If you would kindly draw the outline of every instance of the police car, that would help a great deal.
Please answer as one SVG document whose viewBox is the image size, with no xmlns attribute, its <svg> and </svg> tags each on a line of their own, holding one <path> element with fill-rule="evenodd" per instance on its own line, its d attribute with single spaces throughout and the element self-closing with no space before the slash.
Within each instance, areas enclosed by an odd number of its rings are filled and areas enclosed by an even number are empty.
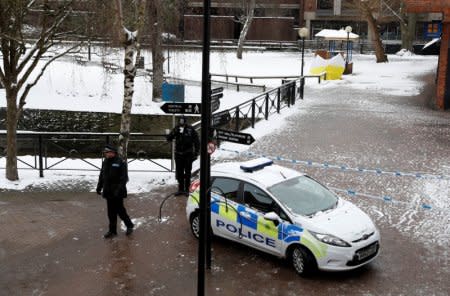
<svg viewBox="0 0 450 296">
<path fill-rule="evenodd" d="M 272 160 L 265 158 L 259 158 L 241 163 L 235 162 L 215 164 L 211 169 L 211 228 L 214 235 L 244 244 L 267 253 L 290 260 L 297 273 L 301 275 L 307 275 L 317 269 L 329 271 L 340 271 L 354 269 L 371 262 L 379 253 L 380 245 L 380 234 L 371 219 L 365 213 L 352 203 L 342 199 L 310 177 L 294 170 L 273 164 Z M 186 211 L 193 235 L 198 238 L 200 230 L 199 215 L 199 181 L 195 180 L 191 185 L 191 193 L 187 202 Z"/>
</svg>

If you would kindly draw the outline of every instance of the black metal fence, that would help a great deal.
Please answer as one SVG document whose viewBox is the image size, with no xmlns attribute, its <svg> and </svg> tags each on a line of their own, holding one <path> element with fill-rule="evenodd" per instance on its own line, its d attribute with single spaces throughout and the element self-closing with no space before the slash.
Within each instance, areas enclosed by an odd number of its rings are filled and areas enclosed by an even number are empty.
<svg viewBox="0 0 450 296">
<path fill-rule="evenodd" d="M 18 162 L 24 165 L 24 169 L 38 170 L 40 177 L 44 177 L 44 171 L 49 170 L 73 170 L 96 171 L 100 169 L 99 165 L 93 162 L 92 159 L 97 158 L 102 158 L 102 148 L 107 143 L 114 143 L 118 137 L 119 133 L 83 133 L 79 132 L 75 133 L 55 132 L 22 132 L 18 131 L 17 140 Z M 128 155 L 127 160 L 129 164 L 138 161 L 146 160 L 150 163 L 152 168 L 144 169 L 134 169 L 130 168 L 129 171 L 155 172 L 172 172 L 174 169 L 172 158 L 173 152 L 173 145 L 166 141 L 165 135 L 157 134 L 151 134 L 131 133 L 128 148 Z M 77 168 L 70 168 L 60 165 L 72 159 L 76 159 L 84 162 L 87 166 L 81 169 Z M 0 130 L 0 158 L 6 157 L 6 132 Z M 155 155 L 167 159 L 171 159 L 169 166 L 166 162 L 156 161 Z M 26 155 L 33 155 L 33 161 L 24 159 Z M 57 161 L 53 161 L 56 157 Z"/>
<path fill-rule="evenodd" d="M 257 121 L 264 119 L 269 120 L 270 115 L 279 113 L 282 109 L 290 107 L 295 104 L 297 98 L 303 99 L 299 93 L 303 93 L 300 89 L 301 84 L 300 81 L 305 79 L 305 76 L 299 79 L 287 80 L 280 86 L 262 93 L 257 96 L 234 107 L 227 110 L 222 110 L 219 112 L 229 111 L 232 120 L 220 127 L 240 132 L 239 131 L 248 127 L 254 128 Z M 201 129 L 200 121 L 193 124 L 196 129 Z"/>
</svg>

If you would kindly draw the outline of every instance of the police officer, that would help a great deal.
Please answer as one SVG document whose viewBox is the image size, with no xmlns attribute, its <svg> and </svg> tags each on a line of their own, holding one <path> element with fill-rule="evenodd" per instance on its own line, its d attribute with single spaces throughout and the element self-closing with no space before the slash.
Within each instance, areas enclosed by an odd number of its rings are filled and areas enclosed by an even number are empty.
<svg viewBox="0 0 450 296">
<path fill-rule="evenodd" d="M 96 191 L 100 195 L 107 200 L 107 209 L 109 221 L 109 230 L 104 234 L 104 238 L 111 238 L 117 235 L 117 216 L 119 216 L 124 222 L 127 228 L 126 235 L 130 235 L 133 231 L 134 225 L 129 217 L 125 208 L 123 199 L 127 197 L 127 193 L 126 184 L 128 180 L 127 164 L 118 156 L 116 148 L 110 145 L 106 145 L 103 150 L 105 158 L 102 164 Z"/>
<path fill-rule="evenodd" d="M 191 177 L 192 163 L 198 157 L 200 144 L 198 134 L 192 126 L 188 124 L 185 116 L 179 117 L 178 125 L 168 134 L 167 139 L 169 141 L 176 140 L 175 150 L 176 178 L 178 182 L 178 192 L 174 195 L 179 195 L 188 194 L 188 191 Z"/>
</svg>

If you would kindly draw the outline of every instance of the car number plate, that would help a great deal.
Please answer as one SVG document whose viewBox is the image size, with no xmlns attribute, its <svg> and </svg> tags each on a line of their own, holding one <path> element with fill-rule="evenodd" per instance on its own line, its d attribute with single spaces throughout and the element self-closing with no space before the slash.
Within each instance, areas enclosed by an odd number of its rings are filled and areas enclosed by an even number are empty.
<svg viewBox="0 0 450 296">
<path fill-rule="evenodd" d="M 377 251 L 378 245 L 379 244 L 374 244 L 365 249 L 361 250 L 356 254 L 359 260 L 363 260 L 363 259 L 372 255 Z"/>
</svg>

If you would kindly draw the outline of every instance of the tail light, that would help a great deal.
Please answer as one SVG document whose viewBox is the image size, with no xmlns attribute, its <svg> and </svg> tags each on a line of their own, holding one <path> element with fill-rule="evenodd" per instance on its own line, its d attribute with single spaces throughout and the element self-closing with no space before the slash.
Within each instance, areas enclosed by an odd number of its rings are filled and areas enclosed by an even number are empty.
<svg viewBox="0 0 450 296">
<path fill-rule="evenodd" d="M 200 187 L 200 181 L 201 180 L 197 179 L 193 181 L 190 185 L 189 189 L 190 193 L 194 192 L 195 191 Z"/>
</svg>

